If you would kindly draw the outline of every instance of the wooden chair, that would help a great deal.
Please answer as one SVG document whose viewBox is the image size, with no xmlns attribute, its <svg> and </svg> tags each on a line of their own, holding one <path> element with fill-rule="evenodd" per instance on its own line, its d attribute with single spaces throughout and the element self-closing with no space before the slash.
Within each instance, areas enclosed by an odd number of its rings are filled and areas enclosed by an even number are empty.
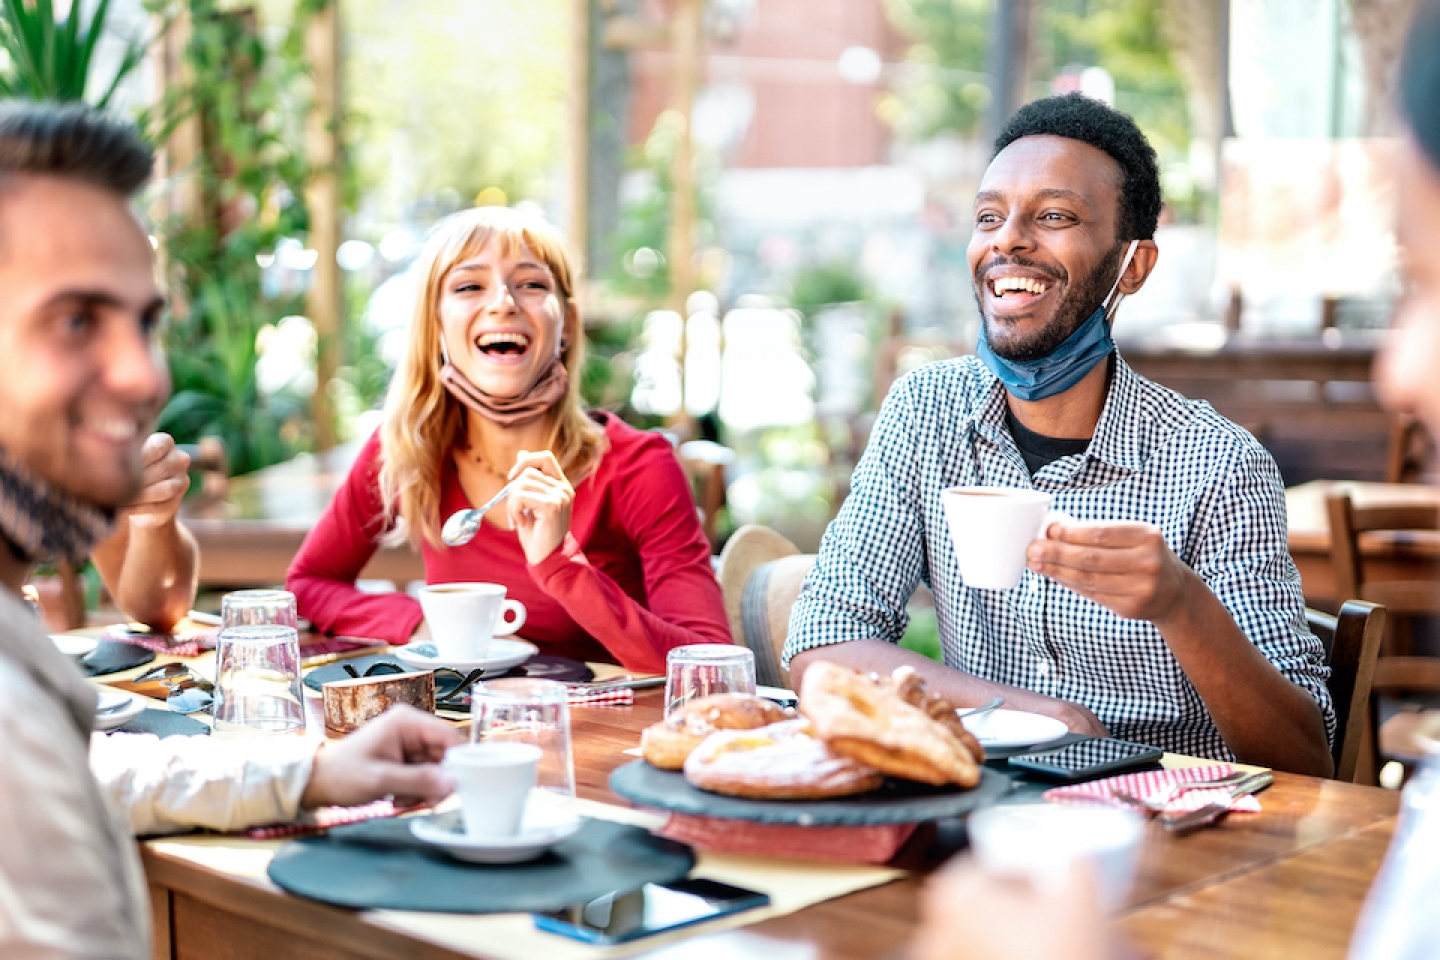
<svg viewBox="0 0 1440 960">
<path fill-rule="evenodd" d="M 1433 440 L 1417 417 L 1409 414 L 1399 414 L 1393 419 L 1388 447 L 1385 481 L 1391 483 L 1418 483 L 1426 480 L 1433 466 L 1435 451 Z"/>
<path fill-rule="evenodd" d="M 727 470 L 737 457 L 732 449 L 709 440 L 691 440 L 679 444 L 677 454 L 691 482 L 695 494 L 703 531 L 713 551 L 719 546 L 718 517 L 726 502 Z"/>
<path fill-rule="evenodd" d="M 1385 607 L 1362 601 L 1350 600 L 1343 603 L 1337 616 L 1311 609 L 1305 610 L 1310 629 L 1322 640 L 1331 674 L 1327 685 L 1334 707 L 1336 722 L 1332 751 L 1335 768 L 1334 778 L 1345 782 L 1370 782 L 1373 778 L 1373 757 L 1369 765 L 1361 766 L 1360 759 L 1367 744 L 1367 726 L 1371 721 L 1371 692 L 1385 621 Z"/>
<path fill-rule="evenodd" d="M 1382 749 L 1378 698 L 1420 694 L 1440 694 L 1440 658 L 1411 655 L 1409 619 L 1421 616 L 1440 617 L 1440 580 L 1371 581 L 1365 578 L 1359 543 L 1360 534 L 1377 531 L 1435 530 L 1440 524 L 1440 506 L 1429 504 L 1355 506 L 1346 492 L 1336 492 L 1326 496 L 1332 543 L 1332 557 L 1337 593 L 1384 605 L 1387 612 L 1382 651 L 1374 670 L 1369 711 L 1372 743 L 1377 763 L 1392 754 L 1405 758 L 1400 751 Z"/>
<path fill-rule="evenodd" d="M 781 666 L 781 655 L 787 634 L 791 609 L 815 560 L 815 554 L 802 554 L 789 540 L 767 527 L 759 525 L 747 525 L 740 528 L 727 542 L 720 556 L 717 572 L 734 641 L 748 647 L 755 654 L 757 683 L 788 688 L 790 684 L 789 672 Z"/>
</svg>

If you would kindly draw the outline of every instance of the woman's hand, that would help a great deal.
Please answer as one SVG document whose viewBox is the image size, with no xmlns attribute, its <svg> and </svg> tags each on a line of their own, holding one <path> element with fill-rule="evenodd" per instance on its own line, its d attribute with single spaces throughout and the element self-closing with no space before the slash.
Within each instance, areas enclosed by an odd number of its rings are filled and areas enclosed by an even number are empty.
<svg viewBox="0 0 1440 960">
<path fill-rule="evenodd" d="M 574 496 L 574 490 L 551 451 L 532 452 L 521 450 L 507 478 L 516 483 L 507 499 L 508 520 L 518 536 L 528 563 L 537 565 L 560 546 L 569 530 Z"/>
</svg>

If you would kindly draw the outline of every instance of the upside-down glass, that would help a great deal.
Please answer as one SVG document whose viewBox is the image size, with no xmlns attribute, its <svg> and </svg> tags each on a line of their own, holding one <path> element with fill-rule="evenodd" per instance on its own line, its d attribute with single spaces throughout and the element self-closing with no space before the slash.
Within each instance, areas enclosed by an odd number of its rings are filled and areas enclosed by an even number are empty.
<svg viewBox="0 0 1440 960">
<path fill-rule="evenodd" d="M 518 678 L 479 681 L 472 689 L 472 718 L 471 729 L 473 742 L 516 742 L 533 744 L 542 750 L 535 788 L 572 799 L 575 793 L 567 686 L 555 681 Z"/>
<path fill-rule="evenodd" d="M 218 735 L 294 734 L 304 731 L 305 723 L 297 630 L 292 626 L 270 624 L 224 627 L 218 636 L 216 651 L 216 674 L 213 710 L 213 732 Z"/>
<path fill-rule="evenodd" d="M 293 593 L 276 589 L 251 589 L 226 593 L 222 599 L 222 628 L 236 626 L 276 624 L 298 629 L 298 620 L 296 599 Z"/>
<path fill-rule="evenodd" d="M 756 691 L 755 661 L 752 651 L 745 647 L 722 644 L 694 644 L 671 649 L 667 655 L 665 710 L 666 716 L 693 699 L 720 693 L 744 693 L 753 695 Z"/>
</svg>

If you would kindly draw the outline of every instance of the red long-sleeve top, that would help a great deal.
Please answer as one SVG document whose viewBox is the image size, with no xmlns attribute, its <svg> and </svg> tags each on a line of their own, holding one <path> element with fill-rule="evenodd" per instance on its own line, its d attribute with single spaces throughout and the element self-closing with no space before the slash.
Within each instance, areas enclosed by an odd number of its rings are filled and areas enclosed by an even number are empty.
<svg viewBox="0 0 1440 960">
<path fill-rule="evenodd" d="M 427 583 L 495 581 L 526 606 L 527 619 L 520 633 L 546 653 L 583 660 L 612 661 L 636 671 L 663 672 L 667 650 L 689 643 L 731 643 L 727 617 L 687 480 L 668 442 L 658 434 L 637 430 L 608 413 L 596 413 L 609 443 L 596 469 L 576 486 L 570 530 L 563 544 L 538 564 L 528 565 L 516 533 L 485 522 L 471 543 L 456 549 L 422 545 Z M 407 642 L 424 618 L 417 600 L 403 593 L 365 594 L 355 589 L 355 579 L 376 550 L 384 516 L 378 485 L 380 446 L 378 433 L 367 442 L 325 514 L 304 541 L 288 572 L 286 585 L 296 596 L 300 614 L 328 633 Z M 440 517 L 471 507 L 448 457 L 442 475 Z"/>
</svg>

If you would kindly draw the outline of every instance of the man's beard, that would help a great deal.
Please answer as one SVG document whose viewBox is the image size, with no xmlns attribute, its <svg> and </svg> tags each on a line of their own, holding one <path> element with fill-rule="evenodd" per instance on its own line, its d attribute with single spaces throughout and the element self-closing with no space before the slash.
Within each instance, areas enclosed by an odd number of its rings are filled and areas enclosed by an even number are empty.
<svg viewBox="0 0 1440 960">
<path fill-rule="evenodd" d="M 1014 362 L 1032 361 L 1047 356 L 1070 336 L 1102 305 L 1114 282 L 1119 268 L 1122 244 L 1118 243 L 1088 275 L 1065 295 L 1048 325 L 1027 338 L 1000 340 L 995 335 L 995 321 L 984 314 L 983 299 L 978 286 L 974 289 L 991 350 L 999 357 Z M 988 268 L 998 262 L 1039 268 L 1021 258 L 1006 258 L 1000 261 L 992 261 Z M 1069 277 L 1061 271 L 1061 282 Z"/>
</svg>

